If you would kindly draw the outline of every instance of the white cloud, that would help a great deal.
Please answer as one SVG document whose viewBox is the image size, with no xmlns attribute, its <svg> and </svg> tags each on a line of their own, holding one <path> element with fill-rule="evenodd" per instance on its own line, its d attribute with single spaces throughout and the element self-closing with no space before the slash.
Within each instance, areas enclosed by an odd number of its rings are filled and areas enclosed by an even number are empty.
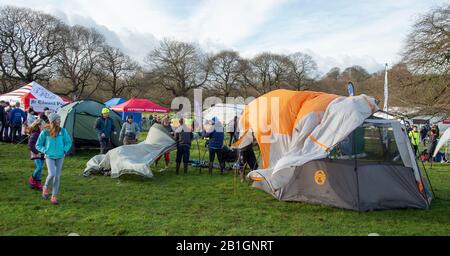
<svg viewBox="0 0 450 256">
<path fill-rule="evenodd" d="M 216 52 L 225 49 L 233 49 L 241 52 L 244 57 L 251 57 L 260 52 L 267 51 L 282 53 L 290 53 L 298 51 L 306 51 L 311 53 L 318 63 L 321 73 L 334 66 L 344 68 L 351 65 L 361 65 L 371 72 L 383 67 L 383 62 L 393 63 L 401 59 L 398 55 L 405 37 L 416 15 L 425 11 L 435 5 L 445 3 L 445 0 L 408 0 L 352 1 L 298 0 L 182 0 L 176 1 L 154 0 L 77 0 L 0 0 L 0 4 L 8 4 L 39 9 L 56 15 L 70 24 L 77 24 L 94 27 L 104 34 L 110 44 L 120 48 L 141 63 L 147 53 L 164 37 L 197 43 L 206 51 Z"/>
<path fill-rule="evenodd" d="M 272 11 L 276 8 L 282 5 L 285 1 L 267 0 L 248 0 L 250 1 L 228 0 L 214 1 L 210 0 L 205 2 L 187 21 L 187 25 L 189 29 L 191 40 L 197 40 L 202 41 L 206 40 L 227 45 L 234 45 L 254 34 L 258 33 L 259 29 L 264 23 L 273 18 Z"/>
</svg>

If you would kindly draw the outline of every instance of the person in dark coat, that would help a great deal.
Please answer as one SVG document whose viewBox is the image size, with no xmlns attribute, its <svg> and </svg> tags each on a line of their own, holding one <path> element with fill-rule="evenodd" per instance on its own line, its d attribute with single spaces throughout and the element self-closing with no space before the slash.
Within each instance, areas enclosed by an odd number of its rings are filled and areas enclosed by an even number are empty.
<svg viewBox="0 0 450 256">
<path fill-rule="evenodd" d="M 231 122 L 227 125 L 227 133 L 228 133 L 230 137 L 228 145 L 230 148 L 232 144 L 237 140 L 238 132 L 238 123 L 239 121 L 237 116 L 235 116 Z"/>
<path fill-rule="evenodd" d="M 202 135 L 204 137 L 209 137 L 210 139 L 208 144 L 209 152 L 209 174 L 212 174 L 213 165 L 216 154 L 219 161 L 220 167 L 220 174 L 224 173 L 225 166 L 225 162 L 222 156 L 222 151 L 224 140 L 224 128 L 222 124 L 217 117 L 213 117 L 210 122 L 211 125 L 208 130 L 203 132 Z"/>
<path fill-rule="evenodd" d="M 20 104 L 21 103 L 17 102 L 14 109 L 12 111 L 11 109 L 9 124 L 10 122 L 11 131 L 10 138 L 11 136 L 11 141 L 12 143 L 19 142 L 22 138 L 22 125 L 27 122 L 26 121 L 27 116 L 25 112 L 20 108 Z"/>
<path fill-rule="evenodd" d="M 258 169 L 258 166 L 257 159 L 254 152 L 253 147 L 255 143 L 256 142 L 254 136 L 253 138 L 253 142 L 248 145 L 238 150 L 238 160 L 235 166 L 239 171 L 242 183 L 245 179 L 245 174 L 246 176 L 245 170 L 247 166 L 251 171 Z"/>
<path fill-rule="evenodd" d="M 45 107 L 43 112 L 41 114 L 40 112 L 39 119 L 43 120 L 46 124 L 49 124 L 48 116 L 49 108 L 47 107 Z"/>
<path fill-rule="evenodd" d="M 429 138 L 428 154 L 429 159 L 428 159 L 431 163 L 433 160 L 433 154 L 436 148 L 438 142 L 438 138 L 439 136 L 437 130 L 434 128 L 432 128 L 431 131 Z"/>
<path fill-rule="evenodd" d="M 431 128 L 432 129 L 434 129 L 437 135 L 438 138 L 440 136 L 440 132 L 439 128 L 437 124 L 433 124 Z"/>
<path fill-rule="evenodd" d="M 175 131 L 175 140 L 177 144 L 176 167 L 176 172 L 178 176 L 179 172 L 182 159 L 183 160 L 184 168 L 184 175 L 186 176 L 188 172 L 188 164 L 190 156 L 190 149 L 193 137 L 193 133 L 191 128 L 190 128 L 184 124 L 184 119 L 181 118 L 179 121 L 180 125 Z"/>
<path fill-rule="evenodd" d="M 429 130 L 428 131 L 428 126 L 427 125 L 423 126 L 420 130 L 420 139 L 424 147 L 426 144 L 426 138 L 428 134 Z"/>
<path fill-rule="evenodd" d="M 0 101 L 0 141 L 3 141 L 3 135 L 6 124 L 6 114 L 5 107 L 6 105 L 4 101 Z"/>
<path fill-rule="evenodd" d="M 3 141 L 8 142 L 10 141 L 10 126 L 9 122 L 10 118 L 11 108 L 9 102 L 5 102 L 4 105 L 4 114 L 3 119 L 4 117 L 3 133 L 1 134 L 0 135 L 3 139 Z"/>
<path fill-rule="evenodd" d="M 110 112 L 108 108 L 103 108 L 102 111 L 102 116 L 98 118 L 97 119 L 95 125 L 95 129 L 97 133 L 100 145 L 100 154 L 106 154 L 112 147 L 112 138 L 113 134 L 117 134 L 113 121 L 109 116 Z"/>
</svg>

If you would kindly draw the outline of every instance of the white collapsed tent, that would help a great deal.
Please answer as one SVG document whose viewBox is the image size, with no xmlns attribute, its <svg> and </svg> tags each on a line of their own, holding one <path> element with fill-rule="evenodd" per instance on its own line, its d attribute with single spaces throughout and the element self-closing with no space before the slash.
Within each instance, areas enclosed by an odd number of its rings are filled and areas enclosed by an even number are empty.
<svg viewBox="0 0 450 256">
<path fill-rule="evenodd" d="M 233 120 L 236 115 L 239 119 L 240 118 L 245 108 L 245 105 L 241 104 L 227 104 L 219 103 L 208 109 L 204 111 L 202 115 L 204 120 L 210 120 L 214 117 L 217 117 L 225 126 L 229 124 L 233 122 Z"/>
<path fill-rule="evenodd" d="M 439 141 L 434 152 L 433 156 L 435 157 L 438 153 L 441 148 L 450 141 L 450 128 L 446 130 L 439 140 Z"/>
<path fill-rule="evenodd" d="M 125 174 L 135 174 L 150 178 L 154 176 L 150 168 L 150 164 L 152 163 L 160 156 L 176 147 L 176 143 L 172 136 L 168 133 L 164 127 L 158 124 L 154 124 L 149 131 L 146 140 L 138 144 L 121 146 L 111 150 L 106 154 L 98 155 L 89 160 L 86 168 L 84 171 L 84 177 L 94 173 L 100 173 L 110 169 L 112 178 L 117 178 Z"/>
</svg>

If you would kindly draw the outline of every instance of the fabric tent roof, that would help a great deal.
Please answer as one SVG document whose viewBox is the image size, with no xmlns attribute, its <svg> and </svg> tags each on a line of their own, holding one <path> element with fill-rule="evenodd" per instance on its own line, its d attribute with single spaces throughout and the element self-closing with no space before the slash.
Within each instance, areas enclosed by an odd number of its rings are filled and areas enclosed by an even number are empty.
<svg viewBox="0 0 450 256">
<path fill-rule="evenodd" d="M 450 128 L 446 130 L 439 140 L 438 145 L 437 145 L 435 150 L 433 156 L 436 156 L 440 149 L 441 148 L 450 140 Z"/>
<path fill-rule="evenodd" d="M 32 82 L 26 85 L 25 85 L 18 89 L 8 93 L 0 95 L 0 99 L 8 102 L 13 103 L 19 102 L 25 110 L 28 110 L 31 105 L 36 112 L 42 112 L 45 107 L 47 107 L 52 110 L 56 111 L 62 106 L 67 103 L 73 102 L 71 100 L 67 99 L 56 94 L 48 90 L 41 85 L 35 82 Z"/>
<path fill-rule="evenodd" d="M 123 112 L 154 112 L 163 113 L 167 113 L 171 110 L 169 108 L 163 107 L 147 99 L 142 99 L 132 98 L 126 102 L 118 105 L 116 106 L 111 107 L 114 111 Z"/>
<path fill-rule="evenodd" d="M 113 98 L 109 100 L 104 103 L 107 107 L 112 107 L 126 102 L 126 99 L 120 98 Z"/>
</svg>

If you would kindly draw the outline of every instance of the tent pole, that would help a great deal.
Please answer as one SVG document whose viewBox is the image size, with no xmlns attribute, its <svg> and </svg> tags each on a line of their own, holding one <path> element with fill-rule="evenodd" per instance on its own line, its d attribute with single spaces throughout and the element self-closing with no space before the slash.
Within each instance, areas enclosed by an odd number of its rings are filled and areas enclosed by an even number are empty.
<svg viewBox="0 0 450 256">
<path fill-rule="evenodd" d="M 75 131 L 76 115 L 77 111 L 76 106 L 79 104 L 75 104 L 73 110 L 74 108 L 74 115 L 72 131 L 72 147 L 71 152 L 74 156 L 76 153 L 75 136 Z"/>
<path fill-rule="evenodd" d="M 357 196 L 358 210 L 359 214 L 361 212 L 360 199 L 359 179 L 357 164 L 357 160 L 356 145 L 356 134 L 354 130 L 353 132 L 353 145 L 354 163 L 354 169 L 356 177 Z"/>
<path fill-rule="evenodd" d="M 200 166 L 199 173 L 200 175 L 202 172 L 202 159 L 201 159 L 202 157 L 200 152 L 199 139 L 197 139 L 197 143 L 198 155 L 200 159 L 199 166 Z"/>
<path fill-rule="evenodd" d="M 428 183 L 429 183 L 430 187 L 433 197 L 435 197 L 435 194 L 432 186 L 431 181 L 428 176 L 428 174 L 426 170 L 426 168 L 422 160 L 419 156 L 419 159 L 422 163 L 422 165 L 426 175 Z M 409 134 L 405 126 L 405 132 L 409 141 Z M 415 155 L 416 159 L 416 165 L 419 170 L 420 170 L 419 166 L 417 162 L 417 155 Z M 404 123 L 408 122 L 406 121 L 402 115 L 401 119 L 403 122 Z M 428 206 L 429 207 L 430 205 L 427 198 L 425 198 Z M 422 178 L 422 176 L 420 173 L 420 179 L 423 184 Z M 408 123 L 409 125 L 409 122 Z"/>
<path fill-rule="evenodd" d="M 433 188 L 430 180 L 425 166 L 424 163 L 420 157 L 420 155 L 419 144 L 418 146 L 413 136 L 412 134 L 412 136 L 413 142 L 415 146 L 416 146 L 418 150 L 417 151 L 415 156 L 416 158 L 416 164 L 418 168 L 419 169 L 420 169 L 417 162 L 417 159 L 419 159 L 422 164 L 424 172 L 425 172 L 427 180 L 430 186 L 431 192 L 433 197 L 435 197 L 434 189 Z M 420 177 L 422 183 L 423 183 L 422 178 L 423 177 Z M 416 155 L 419 154 L 419 157 Z M 428 200 L 426 200 L 427 202 L 428 205 Z M 408 133 L 408 137 L 409 139 L 409 135 Z M 423 175 L 419 175 L 421 176 Z"/>
</svg>

